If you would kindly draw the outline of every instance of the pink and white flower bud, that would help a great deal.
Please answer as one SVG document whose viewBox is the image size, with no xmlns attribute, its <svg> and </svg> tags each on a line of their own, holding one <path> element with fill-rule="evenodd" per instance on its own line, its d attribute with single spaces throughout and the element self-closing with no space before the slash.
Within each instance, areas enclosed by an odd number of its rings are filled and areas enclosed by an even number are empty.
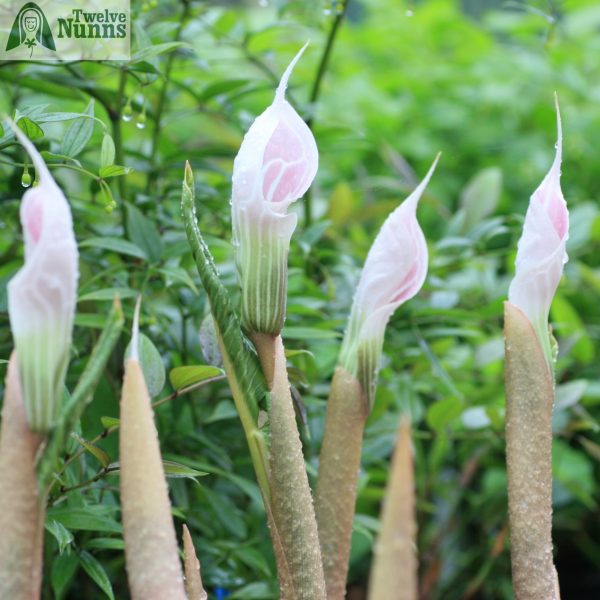
<svg viewBox="0 0 600 600">
<path fill-rule="evenodd" d="M 233 234 L 237 265 L 242 287 L 242 323 L 248 331 L 277 335 L 283 326 L 287 289 L 287 258 L 290 239 L 298 221 L 296 215 L 287 213 L 288 207 L 308 190 L 316 174 L 318 163 L 318 151 L 312 133 L 306 124 L 285 98 L 285 92 L 292 70 L 307 46 L 304 46 L 286 69 L 278 86 L 273 103 L 256 119 L 245 136 L 234 163 L 232 183 L 232 212 Z"/>
<path fill-rule="evenodd" d="M 531 197 L 517 251 L 515 276 L 510 285 L 508 296 L 509 301 L 525 314 L 533 326 L 548 361 L 552 364 L 552 356 L 548 326 L 548 317 L 550 306 L 563 272 L 564 265 L 567 261 L 566 244 L 568 238 L 569 218 L 567 207 L 560 185 L 562 150 L 562 132 L 559 108 L 556 103 L 558 137 L 554 162 L 543 181 Z"/>
<path fill-rule="evenodd" d="M 418 293 L 425 280 L 428 267 L 428 253 L 426 241 L 416 217 L 417 205 L 436 167 L 439 154 L 423 180 L 406 200 L 388 216 L 370 249 L 356 290 L 348 326 L 344 338 L 340 355 L 340 364 L 348 371 L 357 376 L 370 403 L 374 398 L 378 368 L 386 325 L 390 317 L 398 307 Z"/>
<path fill-rule="evenodd" d="M 58 414 L 69 357 L 76 300 L 78 276 L 78 253 L 69 205 L 64 195 L 52 177 L 36 148 L 16 126 L 15 134 L 30 156 L 38 173 L 39 183 L 24 194 L 20 210 L 20 217 L 24 232 L 25 250 L 25 264 L 8 283 L 8 307 L 11 327 L 17 355 L 28 423 L 33 431 L 46 432 L 53 426 Z"/>
</svg>

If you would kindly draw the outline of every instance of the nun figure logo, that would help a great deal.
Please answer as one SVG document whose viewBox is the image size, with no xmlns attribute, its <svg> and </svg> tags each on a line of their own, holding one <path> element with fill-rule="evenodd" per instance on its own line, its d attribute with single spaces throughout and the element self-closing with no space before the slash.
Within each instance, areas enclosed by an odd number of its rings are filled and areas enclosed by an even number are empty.
<svg viewBox="0 0 600 600">
<path fill-rule="evenodd" d="M 23 5 L 16 17 L 7 42 L 6 51 L 10 51 L 23 45 L 30 49 L 30 57 L 32 57 L 35 46 L 42 46 L 50 50 L 56 51 L 54 40 L 47 20 L 43 12 L 37 4 L 33 2 L 29 2 Z"/>
</svg>

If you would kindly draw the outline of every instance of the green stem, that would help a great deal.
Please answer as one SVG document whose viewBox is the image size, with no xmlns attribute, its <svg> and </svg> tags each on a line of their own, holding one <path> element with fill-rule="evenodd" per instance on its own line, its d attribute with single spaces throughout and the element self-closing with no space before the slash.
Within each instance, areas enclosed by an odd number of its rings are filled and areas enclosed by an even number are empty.
<svg viewBox="0 0 600 600">
<path fill-rule="evenodd" d="M 349 0 L 343 0 L 341 10 L 337 11 L 327 38 L 326 43 L 317 71 L 309 99 L 311 107 L 311 115 L 306 124 L 313 130 L 315 106 L 318 100 L 320 94 L 322 82 L 326 73 L 337 33 L 342 23 L 348 7 Z M 312 192 L 310 188 L 305 196 L 304 206 L 305 226 L 307 229 L 312 223 Z"/>
<path fill-rule="evenodd" d="M 553 562 L 552 541 L 552 417 L 554 398 L 553 377 L 535 332 L 529 320 L 516 306 L 506 301 L 504 326 L 506 350 L 505 380 L 506 390 L 506 450 L 508 485 L 508 500 L 511 546 L 512 577 L 516 597 L 520 600 L 559 600 L 558 582 Z"/>
<path fill-rule="evenodd" d="M 160 90 L 155 112 L 154 126 L 152 135 L 148 175 L 146 183 L 146 194 L 150 194 L 152 187 L 158 176 L 158 171 L 156 167 L 156 157 L 158 148 L 161 129 L 161 118 L 165 107 L 168 87 L 170 83 L 170 76 L 176 54 L 172 52 L 167 56 L 164 74 L 164 82 Z M 173 40 L 175 42 L 179 42 L 183 28 L 185 27 L 190 10 L 190 4 L 189 0 L 183 0 L 184 5 Z"/>
<path fill-rule="evenodd" d="M 124 165 L 124 157 L 122 133 L 122 110 L 123 102 L 127 80 L 127 72 L 125 68 L 122 68 L 119 75 L 119 82 L 116 96 L 114 109 L 109 111 L 112 127 L 112 135 L 115 146 L 115 160 L 117 165 Z M 127 199 L 126 177 L 119 177 L 118 182 L 119 194 L 122 201 Z"/>
<path fill-rule="evenodd" d="M 285 353 L 281 337 L 264 334 L 253 334 L 252 338 L 255 344 L 271 394 L 271 405 L 269 414 L 271 434 L 270 482 L 273 516 L 280 538 L 283 556 L 278 557 L 278 568 L 285 564 L 286 573 L 280 575 L 281 598 L 287 600 L 325 600 L 326 596 L 322 561 L 319 545 L 316 519 L 288 380 Z"/>
<path fill-rule="evenodd" d="M 367 402 L 357 378 L 341 367 L 337 367 L 333 378 L 328 402 L 324 436 L 321 451 L 315 503 L 320 542 L 327 589 L 327 600 L 342 600 L 345 596 L 351 539 L 364 427 L 369 413 Z"/>
</svg>

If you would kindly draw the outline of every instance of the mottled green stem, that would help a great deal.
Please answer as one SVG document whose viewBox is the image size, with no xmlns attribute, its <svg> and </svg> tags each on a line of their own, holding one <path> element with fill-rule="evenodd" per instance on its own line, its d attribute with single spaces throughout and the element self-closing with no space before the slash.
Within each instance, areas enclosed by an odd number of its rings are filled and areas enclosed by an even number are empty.
<svg viewBox="0 0 600 600">
<path fill-rule="evenodd" d="M 357 485 L 364 427 L 368 414 L 368 407 L 361 386 L 356 377 L 343 368 L 338 366 L 334 374 L 327 409 L 325 429 L 321 451 L 315 505 L 327 590 L 327 600 L 335 600 L 344 599 L 345 595 Z"/>
<path fill-rule="evenodd" d="M 44 438 L 31 432 L 26 419 L 16 358 L 14 352 L 8 366 L 0 439 L 0 598 L 14 600 L 36 600 L 40 597 L 45 499 L 38 489 L 36 469 L 36 455 Z"/>
<path fill-rule="evenodd" d="M 278 558 L 278 568 L 283 560 L 290 576 L 280 577 L 281 600 L 326 600 L 325 586 L 315 514 L 288 380 L 284 347 L 280 336 L 272 336 L 264 334 L 252 334 L 252 339 L 255 343 L 271 396 L 270 419 L 271 438 L 270 473 L 271 502 L 273 518 L 279 534 L 283 556 Z"/>
<path fill-rule="evenodd" d="M 554 397 L 553 376 L 531 323 L 519 309 L 509 302 L 505 302 L 505 321 L 504 326 L 506 357 L 505 374 L 506 396 L 506 448 L 508 483 L 508 496 L 513 586 L 517 600 L 559 600 L 557 575 L 553 563 L 552 540 L 552 416 Z"/>
<path fill-rule="evenodd" d="M 374 549 L 374 556 L 369 588 L 369 598 L 380 600 L 417 600 L 417 574 L 418 566 L 416 550 L 416 534 L 414 474 L 410 420 L 404 417 L 400 424 L 397 443 L 392 462 L 382 510 L 381 527 Z"/>
</svg>

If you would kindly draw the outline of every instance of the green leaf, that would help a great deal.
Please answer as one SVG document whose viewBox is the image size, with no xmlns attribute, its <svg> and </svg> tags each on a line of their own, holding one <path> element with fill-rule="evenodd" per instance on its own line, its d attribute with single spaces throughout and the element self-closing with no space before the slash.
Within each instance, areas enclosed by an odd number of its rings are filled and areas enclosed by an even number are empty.
<svg viewBox="0 0 600 600">
<path fill-rule="evenodd" d="M 203 421 L 206 423 L 212 423 L 217 421 L 235 418 L 238 416 L 235 406 L 231 401 L 227 400 L 221 400 L 215 407 L 212 412 L 210 416 Z"/>
<path fill-rule="evenodd" d="M 70 436 L 77 441 L 85 450 L 96 458 L 101 464 L 105 469 L 110 463 L 110 458 L 106 452 L 100 448 L 82 438 L 73 431 Z"/>
<path fill-rule="evenodd" d="M 120 425 L 120 419 L 111 417 L 110 417 L 105 416 L 101 417 L 101 423 L 104 428 L 107 429 Z"/>
<path fill-rule="evenodd" d="M 106 595 L 110 600 L 114 600 L 114 596 L 111 583 L 104 569 L 95 557 L 85 550 L 79 553 L 79 559 L 83 568 L 90 577 Z"/>
<path fill-rule="evenodd" d="M 68 529 L 72 530 L 91 531 L 109 532 L 114 533 L 122 533 L 122 526 L 116 521 L 108 516 L 106 510 L 93 510 L 94 508 L 101 509 L 106 507 L 98 506 L 96 507 L 88 506 L 84 508 L 68 507 L 51 508 L 48 512 L 48 519 L 54 519 Z"/>
<path fill-rule="evenodd" d="M 231 595 L 227 597 L 231 600 L 268 600 L 275 599 L 280 596 L 274 586 L 266 582 L 255 582 L 246 585 L 238 589 Z"/>
<path fill-rule="evenodd" d="M 62 554 L 64 549 L 73 542 L 74 538 L 71 532 L 67 529 L 60 523 L 55 520 L 45 522 L 45 529 L 53 535 L 57 541 L 59 546 L 59 554 Z"/>
<path fill-rule="evenodd" d="M 461 400 L 455 397 L 449 397 L 438 401 L 429 407 L 426 418 L 429 426 L 438 431 L 443 429 L 461 416 L 463 408 L 463 404 Z"/>
<path fill-rule="evenodd" d="M 137 246 L 142 249 L 151 262 L 158 262 L 162 256 L 163 248 L 163 244 L 158 231 L 153 221 L 148 218 L 135 206 L 130 203 L 126 203 L 127 215 L 127 229 L 129 239 Z"/>
<path fill-rule="evenodd" d="M 144 260 L 148 259 L 147 258 L 146 252 L 136 245 L 128 241 L 119 238 L 103 237 L 91 237 L 93 238 L 88 238 L 79 244 L 80 247 L 92 247 L 109 250 L 116 253 L 135 257 Z"/>
<path fill-rule="evenodd" d="M 78 302 L 93 301 L 114 301 L 115 297 L 119 297 L 120 299 L 136 297 L 139 293 L 130 288 L 118 287 L 113 288 L 106 288 L 87 293 L 79 296 L 77 300 Z"/>
<path fill-rule="evenodd" d="M 214 366 L 200 365 L 188 366 L 174 367 L 169 373 L 169 380 L 173 388 L 178 391 L 189 386 L 205 380 L 221 376 L 225 373 L 222 370 Z"/>
<path fill-rule="evenodd" d="M 317 340 L 338 339 L 342 337 L 341 333 L 331 329 L 325 329 L 297 326 L 286 326 L 282 332 L 282 337 L 285 339 L 308 340 Z"/>
<path fill-rule="evenodd" d="M 112 137 L 108 133 L 104 133 L 101 149 L 101 156 L 100 161 L 101 169 L 110 166 L 114 164 L 115 156 L 115 145 Z"/>
<path fill-rule="evenodd" d="M 166 52 L 168 52 L 183 46 L 191 47 L 189 45 L 183 42 L 167 42 L 146 47 L 135 52 L 130 61 L 130 64 L 134 64 L 138 62 L 145 61 Z"/>
<path fill-rule="evenodd" d="M 502 171 L 497 167 L 491 167 L 482 170 L 475 174 L 463 190 L 461 194 L 461 206 L 465 214 L 464 231 L 468 231 L 478 224 L 486 217 L 494 212 L 499 202 L 502 186 Z"/>
<path fill-rule="evenodd" d="M 63 138 L 61 145 L 61 153 L 68 156 L 73 157 L 77 156 L 87 145 L 92 135 L 94 126 L 94 99 L 91 99 L 84 112 L 85 116 L 73 121 L 68 128 Z"/>
<path fill-rule="evenodd" d="M 77 570 L 79 563 L 77 556 L 74 552 L 66 552 L 61 554 L 53 561 L 52 566 L 51 581 L 52 587 L 56 600 L 62 600 Z"/>
<path fill-rule="evenodd" d="M 25 133 L 30 140 L 33 140 L 44 137 L 44 132 L 40 126 L 36 122 L 31 119 L 27 117 L 21 117 L 17 122 L 18 127 Z"/>
<path fill-rule="evenodd" d="M 182 283 L 188 287 L 197 294 L 200 292 L 187 271 L 181 267 L 177 266 L 159 268 L 158 271 L 165 276 L 167 288 L 168 287 L 176 282 Z"/>
<path fill-rule="evenodd" d="M 85 542 L 85 547 L 89 549 L 102 550 L 116 550 L 123 551 L 125 547 L 124 540 L 121 538 L 95 538 Z"/>
<path fill-rule="evenodd" d="M 102 166 L 99 170 L 99 176 L 104 179 L 112 177 L 120 176 L 125 175 L 131 172 L 132 168 L 119 165 L 108 165 L 106 166 Z"/>
<path fill-rule="evenodd" d="M 154 397 L 158 395 L 164 387 L 166 379 L 166 371 L 160 354 L 150 339 L 140 332 L 139 337 L 139 358 L 150 397 Z M 131 340 L 125 350 L 125 356 L 129 358 L 131 351 Z"/>
<path fill-rule="evenodd" d="M 173 478 L 184 478 L 191 479 L 197 482 L 196 478 L 208 475 L 208 472 L 199 471 L 188 466 L 172 461 L 163 460 L 163 467 L 165 471 L 165 476 Z"/>
</svg>

